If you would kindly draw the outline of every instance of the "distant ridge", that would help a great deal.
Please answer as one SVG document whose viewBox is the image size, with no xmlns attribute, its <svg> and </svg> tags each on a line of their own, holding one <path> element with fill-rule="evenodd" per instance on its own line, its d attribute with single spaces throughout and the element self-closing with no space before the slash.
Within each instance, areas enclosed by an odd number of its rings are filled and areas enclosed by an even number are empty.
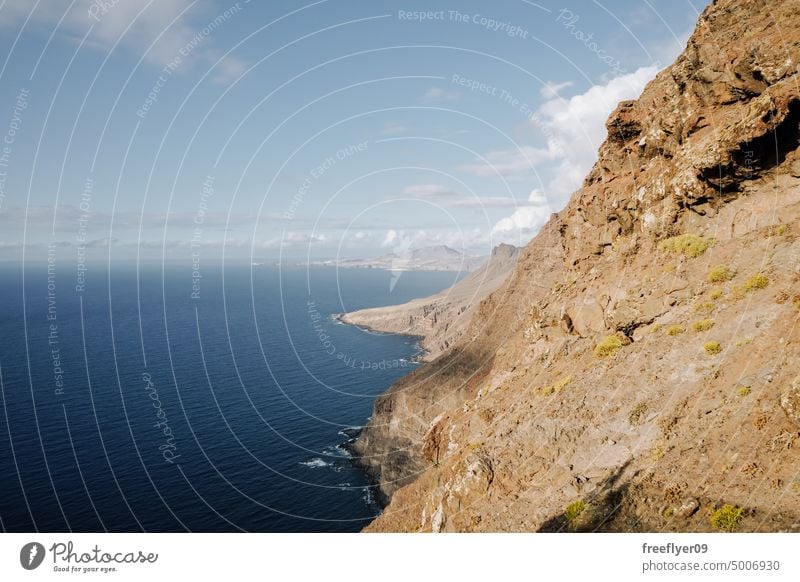
<svg viewBox="0 0 800 582">
<path fill-rule="evenodd" d="M 445 245 L 438 245 L 392 252 L 374 259 L 360 259 L 340 258 L 322 261 L 316 261 L 307 263 L 311 266 L 333 266 L 341 268 L 369 268 L 402 271 L 408 270 L 429 271 L 473 271 L 486 261 L 487 256 L 471 256 Z"/>
<path fill-rule="evenodd" d="M 340 321 L 376 331 L 415 335 L 423 337 L 421 344 L 426 351 L 423 360 L 432 360 L 461 337 L 478 303 L 502 285 L 515 265 L 520 249 L 511 245 L 501 244 L 493 250 L 490 256 L 474 271 L 453 286 L 433 296 L 413 300 L 405 304 L 363 310 L 341 315 Z M 455 252 L 447 247 L 431 247 L 420 251 L 434 251 L 438 255 L 440 249 Z"/>
</svg>

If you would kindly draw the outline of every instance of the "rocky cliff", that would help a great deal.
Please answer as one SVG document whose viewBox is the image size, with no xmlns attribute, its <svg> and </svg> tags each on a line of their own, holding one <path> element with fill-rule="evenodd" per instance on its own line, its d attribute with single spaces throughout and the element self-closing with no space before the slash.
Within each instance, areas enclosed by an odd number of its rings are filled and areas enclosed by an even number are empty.
<svg viewBox="0 0 800 582">
<path fill-rule="evenodd" d="M 481 303 L 461 339 L 439 358 L 404 378 L 376 401 L 374 416 L 355 446 L 391 501 L 368 531 L 799 531 L 800 527 L 800 146 L 800 0 L 717 0 L 703 13 L 683 54 L 648 85 L 638 101 L 621 103 L 608 121 L 608 137 L 582 188 L 523 251 L 509 282 Z"/>
<path fill-rule="evenodd" d="M 421 336 L 421 345 L 424 350 L 423 361 L 433 360 L 454 344 L 464 333 L 479 302 L 503 285 L 516 263 L 520 249 L 511 245 L 501 244 L 493 250 L 489 258 L 478 268 L 453 286 L 432 296 L 418 299 L 399 305 L 367 309 L 344 314 L 340 317 L 341 321 L 376 331 Z"/>
</svg>

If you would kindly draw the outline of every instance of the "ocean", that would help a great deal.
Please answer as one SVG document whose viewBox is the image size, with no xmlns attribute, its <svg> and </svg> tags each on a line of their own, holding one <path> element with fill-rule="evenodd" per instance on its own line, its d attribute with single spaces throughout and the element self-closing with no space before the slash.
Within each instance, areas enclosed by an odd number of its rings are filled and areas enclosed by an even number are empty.
<svg viewBox="0 0 800 582">
<path fill-rule="evenodd" d="M 0 372 L 3 413 L 0 417 L 0 523 L 2 531 L 91 532 L 183 531 L 356 532 L 379 512 L 367 480 L 341 446 L 354 428 L 367 422 L 375 397 L 416 366 L 412 359 L 419 349 L 414 338 L 369 332 L 335 322 L 334 313 L 397 303 L 436 292 L 456 282 L 455 272 L 405 272 L 391 289 L 390 272 L 366 269 L 252 267 L 248 265 L 203 266 L 202 273 L 185 267 L 154 265 L 90 265 L 84 274 L 54 262 L 0 267 Z"/>
</svg>

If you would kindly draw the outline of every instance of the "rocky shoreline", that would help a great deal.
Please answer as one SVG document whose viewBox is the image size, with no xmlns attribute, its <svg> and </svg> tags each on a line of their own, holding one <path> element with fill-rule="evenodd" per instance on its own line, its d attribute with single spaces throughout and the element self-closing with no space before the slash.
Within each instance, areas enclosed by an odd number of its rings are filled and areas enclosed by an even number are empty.
<svg viewBox="0 0 800 582">
<path fill-rule="evenodd" d="M 370 465 L 362 462 L 359 455 L 358 449 L 355 445 L 362 433 L 364 427 L 349 427 L 339 432 L 348 437 L 346 441 L 337 445 L 348 454 L 349 459 L 353 466 L 360 470 L 366 475 L 370 485 L 369 489 L 375 502 L 382 511 L 390 503 L 390 497 L 383 492 L 380 487 L 380 474 L 376 473 Z"/>
<path fill-rule="evenodd" d="M 352 326 L 368 333 L 380 335 L 394 335 L 406 337 L 415 341 L 415 347 L 416 353 L 407 360 L 411 363 L 420 364 L 426 361 L 429 354 L 422 344 L 427 337 L 422 335 L 407 333 L 387 331 L 373 328 L 365 324 L 357 323 L 347 320 L 347 313 L 339 313 L 331 316 L 332 319 L 340 324 Z"/>
</svg>

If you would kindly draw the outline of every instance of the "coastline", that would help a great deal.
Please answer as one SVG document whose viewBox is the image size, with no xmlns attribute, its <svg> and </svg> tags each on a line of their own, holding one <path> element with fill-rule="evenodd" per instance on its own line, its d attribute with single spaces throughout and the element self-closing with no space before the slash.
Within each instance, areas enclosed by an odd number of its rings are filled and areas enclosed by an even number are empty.
<svg viewBox="0 0 800 582">
<path fill-rule="evenodd" d="M 382 512 L 388 505 L 391 499 L 380 489 L 380 474 L 375 472 L 370 465 L 362 462 L 356 444 L 363 433 L 365 426 L 356 427 L 348 427 L 338 432 L 347 437 L 346 441 L 338 444 L 337 447 L 342 449 L 347 455 L 349 460 L 356 469 L 360 471 L 366 476 L 368 483 L 368 493 Z"/>
<path fill-rule="evenodd" d="M 381 472 L 377 466 L 364 460 L 364 453 L 357 445 L 372 417 L 370 416 L 365 419 L 364 425 L 347 427 L 339 431 L 340 435 L 347 437 L 346 441 L 336 444 L 347 453 L 351 463 L 366 476 L 370 485 L 369 490 L 373 499 L 382 512 L 389 504 L 391 497 L 381 487 Z M 353 323 L 346 320 L 347 313 L 340 313 L 331 315 L 332 320 L 344 325 L 348 325 L 370 334 L 400 336 L 414 339 L 417 353 L 408 360 L 414 367 L 410 368 L 406 374 L 394 382 L 383 392 L 375 396 L 372 403 L 373 410 L 379 398 L 390 391 L 395 384 L 401 381 L 425 363 L 423 359 L 428 353 L 421 343 L 426 337 L 420 335 L 390 332 L 370 328 L 369 326 Z"/>
<path fill-rule="evenodd" d="M 378 335 L 388 335 L 404 337 L 415 340 L 415 349 L 417 352 L 408 360 L 410 363 L 421 364 L 428 360 L 424 359 L 429 355 L 429 351 L 423 346 L 423 342 L 428 338 L 424 335 L 380 330 L 365 324 L 360 324 L 346 320 L 348 313 L 338 313 L 331 316 L 332 320 L 341 324 L 351 326 L 367 333 Z"/>
<path fill-rule="evenodd" d="M 389 504 L 395 491 L 412 482 L 425 470 L 427 463 L 422 444 L 430 426 L 413 412 L 418 404 L 405 397 L 406 389 L 421 382 L 427 384 L 431 382 L 425 370 L 436 370 L 436 361 L 444 365 L 447 385 L 471 364 L 453 364 L 452 347 L 462 342 L 473 317 L 490 295 L 504 288 L 516 265 L 521 249 L 510 245 L 502 244 L 494 248 L 484 264 L 446 289 L 432 295 L 415 298 L 404 303 L 363 309 L 331 316 L 339 323 L 354 326 L 368 333 L 396 335 L 415 338 L 419 352 L 410 360 L 418 365 L 395 381 L 373 401 L 373 413 L 357 436 L 349 440 L 347 447 L 357 467 L 364 472 L 374 488 L 374 499 L 383 508 Z M 434 406 L 438 412 L 444 412 L 448 404 L 457 405 L 463 400 L 460 393 L 472 391 L 473 381 L 466 381 L 465 387 L 454 386 L 455 391 Z M 394 422 L 384 422 L 389 418 L 404 417 L 408 414 L 414 427 L 411 431 L 399 430 Z"/>
</svg>

